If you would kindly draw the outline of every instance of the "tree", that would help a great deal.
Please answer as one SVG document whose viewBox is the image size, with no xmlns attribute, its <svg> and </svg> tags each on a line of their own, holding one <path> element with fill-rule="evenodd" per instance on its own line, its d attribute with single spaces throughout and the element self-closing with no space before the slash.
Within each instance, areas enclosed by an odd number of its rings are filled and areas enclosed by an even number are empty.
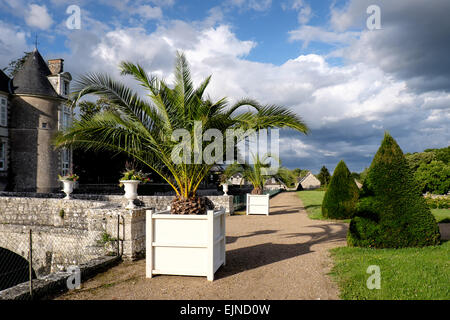
<svg viewBox="0 0 450 320">
<path fill-rule="evenodd" d="M 243 164 L 235 163 L 228 166 L 224 171 L 222 180 L 227 180 L 237 173 L 242 174 L 243 179 L 250 182 L 253 186 L 252 194 L 263 194 L 265 183 L 271 178 L 273 178 L 289 187 L 295 185 L 295 177 L 289 169 L 280 166 L 276 171 L 271 169 L 269 158 L 273 158 L 269 155 L 265 155 L 261 158 L 257 155 L 253 155 L 253 164 L 251 165 L 245 163 Z"/>
<path fill-rule="evenodd" d="M 438 244 L 440 239 L 439 228 L 419 189 L 401 149 L 392 137 L 387 132 L 371 164 L 360 195 L 355 216 L 351 221 L 347 238 L 348 246 L 383 248 L 419 247 Z"/>
<path fill-rule="evenodd" d="M 295 177 L 299 177 L 301 174 L 302 173 L 302 169 L 298 168 L 296 168 L 292 170 L 292 172 Z"/>
<path fill-rule="evenodd" d="M 359 194 L 359 190 L 351 174 L 344 161 L 342 159 L 336 167 L 332 176 L 328 187 L 323 199 L 322 206 L 322 215 L 327 218 L 338 219 L 345 219 L 352 218 L 356 210 L 356 205 Z"/>
<path fill-rule="evenodd" d="M 324 165 L 317 176 L 317 177 L 321 183 L 322 186 L 326 186 L 329 184 L 331 177 L 331 176 L 328 170 Z"/>
<path fill-rule="evenodd" d="M 121 172 L 124 168 L 126 163 L 132 161 L 127 155 L 116 151 L 106 150 L 100 150 L 96 151 L 92 150 L 85 150 L 78 148 L 73 151 L 73 169 L 81 178 L 81 182 L 84 184 L 113 184 L 117 182 L 121 175 Z M 100 113 L 103 111 L 108 110 L 109 105 L 104 98 L 98 98 L 95 102 L 89 101 L 81 101 L 76 105 L 79 109 L 79 114 L 80 118 L 88 118 Z"/>
<path fill-rule="evenodd" d="M 18 71 L 20 70 L 27 59 L 28 57 L 32 52 L 24 52 L 24 55 L 20 58 L 10 61 L 9 65 L 7 67 L 3 68 L 3 71 L 11 78 L 13 78 Z"/>
<path fill-rule="evenodd" d="M 360 177 L 360 181 L 362 184 L 367 176 L 369 168 L 366 167 L 359 175 Z"/>
<path fill-rule="evenodd" d="M 450 165 L 445 164 L 443 161 L 437 161 L 433 160 L 428 164 L 422 163 L 418 168 L 414 174 L 415 179 L 417 180 L 421 188 L 421 192 L 428 192 L 436 194 L 445 194 L 449 192 L 450 186 Z"/>
<path fill-rule="evenodd" d="M 307 134 L 308 129 L 304 122 L 295 114 L 284 107 L 272 105 L 264 106 L 251 99 L 241 99 L 229 108 L 225 98 L 215 102 L 203 97 L 212 76 L 208 77 L 195 89 L 185 55 L 178 53 L 174 75 L 174 86 L 169 86 L 163 79 L 148 75 L 140 65 L 122 61 L 120 67 L 122 75 L 132 76 L 148 93 L 149 101 L 140 98 L 134 91 L 105 74 L 89 74 L 80 78 L 75 87 L 76 102 L 85 95 L 92 94 L 104 97 L 110 105 L 111 109 L 74 122 L 72 126 L 55 138 L 55 145 L 60 148 L 65 147 L 81 148 L 85 150 L 107 150 L 123 152 L 152 169 L 172 187 L 176 194 L 176 198 L 172 204 L 172 213 L 206 213 L 206 202 L 196 196 L 196 192 L 200 184 L 208 174 L 214 163 L 209 164 L 204 161 L 195 161 L 199 157 L 198 149 L 203 150 L 209 143 L 201 139 L 199 143 L 196 137 L 201 136 L 209 129 L 217 129 L 223 136 L 227 129 L 259 130 L 270 128 L 290 128 Z M 189 137 L 195 138 L 180 142 L 174 139 L 180 132 L 187 132 Z M 251 107 L 255 111 L 235 112 L 243 106 Z M 243 140 L 244 135 L 237 138 Z"/>
</svg>

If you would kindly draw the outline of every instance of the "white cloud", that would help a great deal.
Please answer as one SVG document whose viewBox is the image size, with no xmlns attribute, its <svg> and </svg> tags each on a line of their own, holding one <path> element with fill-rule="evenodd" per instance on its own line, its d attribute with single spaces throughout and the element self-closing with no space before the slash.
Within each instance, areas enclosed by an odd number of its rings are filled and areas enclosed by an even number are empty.
<svg viewBox="0 0 450 320">
<path fill-rule="evenodd" d="M 288 159 L 286 164 L 292 166 L 295 157 L 301 158 L 304 166 L 315 168 L 342 158 L 354 164 L 353 170 L 358 170 L 369 164 L 367 156 L 374 152 L 385 130 L 389 130 L 397 138 L 405 151 L 420 151 L 420 146 L 426 148 L 430 139 L 436 144 L 445 144 L 448 138 L 443 120 L 448 119 L 442 111 L 448 100 L 449 96 L 426 93 L 419 95 L 409 91 L 405 82 L 395 79 L 378 67 L 361 63 L 342 66 L 329 65 L 324 57 L 316 54 L 302 55 L 278 65 L 250 61 L 245 58 L 258 43 L 239 39 L 228 25 L 191 24 L 181 21 L 173 21 L 159 27 L 152 33 L 142 28 L 113 29 L 92 41 L 86 43 L 86 35 L 72 40 L 71 46 L 81 48 L 74 57 L 65 57 L 67 69 L 71 73 L 86 71 L 104 71 L 118 76 L 117 65 L 122 59 L 139 63 L 150 72 L 160 75 L 170 82 L 176 50 L 184 50 L 190 63 L 194 80 L 197 84 L 212 73 L 212 80 L 207 92 L 213 99 L 229 97 L 231 101 L 244 97 L 254 98 L 263 103 L 286 105 L 303 117 L 312 130 L 311 135 L 304 137 L 290 134 L 282 137 L 281 157 Z M 432 131 L 423 131 L 427 128 L 436 128 Z"/>
<path fill-rule="evenodd" d="M 0 20 L 0 68 L 6 67 L 12 59 L 16 59 L 27 50 L 26 37 L 26 33 L 17 27 L 10 25 L 5 23 Z"/>
<path fill-rule="evenodd" d="M 53 20 L 47 11 L 47 7 L 45 5 L 41 6 L 40 6 L 36 4 L 30 4 L 28 8 L 28 13 L 25 17 L 25 20 L 28 26 L 38 28 L 42 30 L 47 30 L 53 24 Z"/>
<path fill-rule="evenodd" d="M 157 7 L 153 7 L 149 5 L 140 5 L 142 6 L 138 6 L 135 10 L 132 11 L 136 14 L 137 14 L 146 19 L 161 19 L 162 17 L 162 12 L 161 8 Z"/>
<path fill-rule="evenodd" d="M 307 25 L 303 25 L 295 30 L 289 31 L 289 41 L 303 41 L 303 47 L 307 47 L 310 42 L 322 42 L 330 44 L 349 44 L 359 37 L 360 32 L 346 31 L 348 32 L 339 32 L 329 31 L 321 27 Z"/>
<path fill-rule="evenodd" d="M 229 5 L 237 7 L 241 9 L 249 9 L 257 11 L 264 11 L 268 10 L 271 6 L 272 4 L 272 0 L 228 0 L 228 2 L 227 2 Z"/>
</svg>

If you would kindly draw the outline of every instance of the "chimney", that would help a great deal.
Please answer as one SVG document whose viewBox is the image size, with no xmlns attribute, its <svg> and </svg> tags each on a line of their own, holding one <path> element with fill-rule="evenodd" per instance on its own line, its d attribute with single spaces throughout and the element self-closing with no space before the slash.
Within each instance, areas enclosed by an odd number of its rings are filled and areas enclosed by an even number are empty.
<svg viewBox="0 0 450 320">
<path fill-rule="evenodd" d="M 63 64 L 64 60 L 62 59 L 50 59 L 52 60 L 48 60 L 48 66 L 50 70 L 52 75 L 55 75 L 63 72 Z"/>
</svg>

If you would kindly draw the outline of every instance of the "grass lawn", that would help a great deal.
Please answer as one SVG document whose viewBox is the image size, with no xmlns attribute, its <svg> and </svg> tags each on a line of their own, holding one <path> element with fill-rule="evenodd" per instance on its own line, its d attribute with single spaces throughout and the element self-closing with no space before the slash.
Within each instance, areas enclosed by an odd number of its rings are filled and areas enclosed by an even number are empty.
<svg viewBox="0 0 450 320">
<path fill-rule="evenodd" d="M 450 242 L 446 241 L 441 245 L 433 247 L 396 249 L 372 249 L 343 247 L 332 249 L 331 253 L 335 263 L 331 273 L 340 288 L 342 299 L 387 299 L 391 300 L 404 299 L 450 299 Z M 365 272 L 370 265 L 376 265 L 380 267 L 381 279 L 380 289 L 367 289 L 366 282 L 371 274 Z"/>
<path fill-rule="evenodd" d="M 325 191 L 310 190 L 312 191 L 298 191 L 297 193 L 300 198 L 301 199 L 310 219 L 321 220 L 331 220 L 333 219 L 328 219 L 322 216 L 321 210 L 321 206 L 323 198 L 325 194 Z M 350 219 L 343 220 L 338 221 L 345 222 L 350 222 Z"/>
<path fill-rule="evenodd" d="M 431 209 L 432 214 L 434 215 L 438 223 L 450 223 L 450 209 Z"/>
<path fill-rule="evenodd" d="M 334 260 L 334 265 L 331 274 L 340 287 L 340 298 L 356 300 L 365 299 L 385 299 L 389 300 L 404 299 L 450 299 L 450 241 L 445 241 L 441 245 L 433 247 L 396 249 L 373 249 L 342 247 L 333 249 L 330 251 Z M 298 195 L 301 199 L 311 219 L 327 220 L 321 215 L 321 205 L 325 191 L 299 191 Z M 366 281 L 372 275 L 366 272 L 369 265 L 376 265 L 380 267 L 381 279 L 381 289 L 367 289 Z M 450 222 L 450 209 L 430 209 L 438 222 Z M 346 223 L 350 220 L 342 220 Z"/>
</svg>

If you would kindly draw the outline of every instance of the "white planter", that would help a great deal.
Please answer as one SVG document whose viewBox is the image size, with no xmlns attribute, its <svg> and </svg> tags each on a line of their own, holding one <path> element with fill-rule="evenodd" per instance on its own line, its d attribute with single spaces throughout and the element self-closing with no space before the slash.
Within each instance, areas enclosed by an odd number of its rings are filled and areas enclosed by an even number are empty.
<svg viewBox="0 0 450 320">
<path fill-rule="evenodd" d="M 71 194 L 73 191 L 74 185 L 74 181 L 66 180 L 59 180 L 63 182 L 63 190 L 62 190 L 66 195 L 67 196 L 63 199 L 71 199 Z"/>
<path fill-rule="evenodd" d="M 225 228 L 225 208 L 215 211 L 209 209 L 206 215 L 181 215 L 171 214 L 167 211 L 155 213 L 151 210 L 147 210 L 146 215 L 146 277 L 149 278 L 156 274 L 176 275 L 199 276 L 206 276 L 209 281 L 214 281 L 214 274 L 220 266 L 225 265 L 225 247 L 226 243 Z"/>
<path fill-rule="evenodd" d="M 247 194 L 247 206 L 246 213 L 247 215 L 251 214 L 268 215 L 269 215 L 270 206 L 269 205 L 269 196 L 268 194 L 264 195 L 257 195 Z"/>
<path fill-rule="evenodd" d="M 224 184 L 222 185 L 223 187 L 224 196 L 225 196 L 229 195 L 227 194 L 228 190 L 228 184 Z"/>
<path fill-rule="evenodd" d="M 140 182 L 141 181 L 135 180 L 123 180 L 119 181 L 124 185 L 125 194 L 124 197 L 128 200 L 128 204 L 125 209 L 132 209 L 136 207 L 134 204 L 134 200 L 137 199 L 138 194 L 137 191 L 138 186 Z"/>
</svg>

